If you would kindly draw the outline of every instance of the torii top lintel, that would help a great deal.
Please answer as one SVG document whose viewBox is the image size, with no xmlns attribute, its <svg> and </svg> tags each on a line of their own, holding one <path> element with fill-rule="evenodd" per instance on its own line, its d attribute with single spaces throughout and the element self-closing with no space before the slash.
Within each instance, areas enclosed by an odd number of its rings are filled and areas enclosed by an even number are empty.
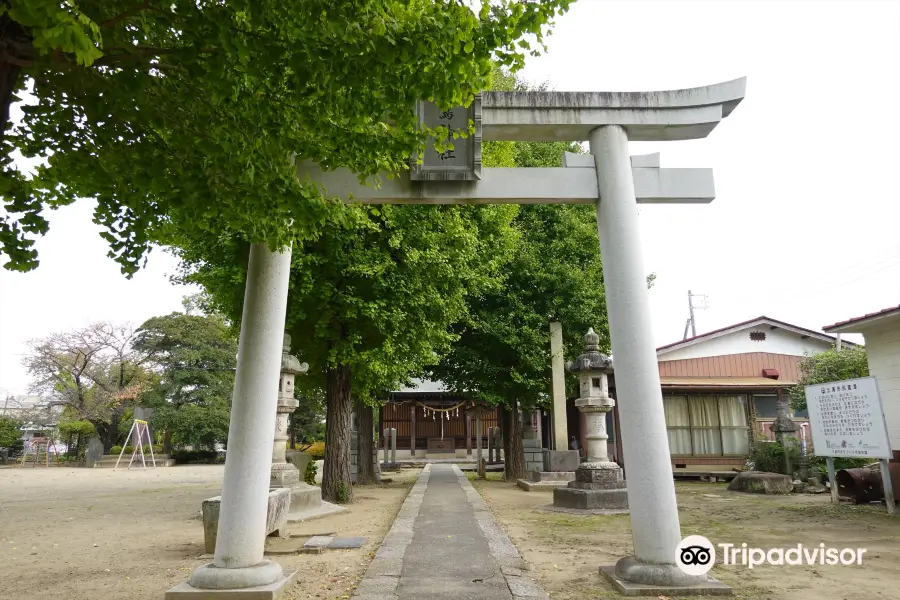
<svg viewBox="0 0 900 600">
<path fill-rule="evenodd" d="M 413 160 L 411 169 L 374 187 L 360 184 L 355 174 L 344 168 L 326 172 L 309 161 L 297 162 L 299 179 L 316 183 L 326 194 L 353 202 L 380 204 L 424 204 L 541 203 L 592 204 L 598 201 L 597 175 L 593 156 L 566 154 L 563 168 L 482 168 L 480 146 L 482 140 L 525 141 L 584 141 L 595 128 L 611 125 L 623 126 L 630 141 L 663 141 L 705 138 L 722 119 L 729 115 L 745 95 L 746 78 L 704 87 L 660 92 L 485 92 L 470 107 L 439 111 L 435 106 L 420 102 L 417 109 L 423 121 L 454 128 L 471 118 L 475 123 L 476 135 L 457 140 L 455 150 L 439 153 L 432 147 L 421 162 Z M 661 169 L 658 155 L 631 157 L 635 200 L 639 203 L 707 203 L 715 198 L 712 169 Z"/>
<path fill-rule="evenodd" d="M 621 125 L 627 132 L 630 141 L 669 141 L 705 138 L 721 120 L 728 116 L 744 97 L 746 88 L 746 77 L 703 87 L 664 91 L 642 92 L 483 92 L 481 99 L 483 140 L 518 141 L 586 141 L 591 130 L 604 125 Z"/>
</svg>

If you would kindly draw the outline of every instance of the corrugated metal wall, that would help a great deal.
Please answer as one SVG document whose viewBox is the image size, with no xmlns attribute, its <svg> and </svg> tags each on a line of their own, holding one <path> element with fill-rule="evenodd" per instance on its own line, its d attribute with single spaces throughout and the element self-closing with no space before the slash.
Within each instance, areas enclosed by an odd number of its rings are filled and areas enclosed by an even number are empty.
<svg viewBox="0 0 900 600">
<path fill-rule="evenodd" d="M 701 358 L 664 361 L 658 363 L 660 376 L 677 377 L 761 377 L 763 369 L 775 368 L 779 371 L 779 382 L 796 382 L 800 379 L 799 364 L 802 357 L 788 355 L 765 353 L 759 352 L 717 356 Z"/>
</svg>

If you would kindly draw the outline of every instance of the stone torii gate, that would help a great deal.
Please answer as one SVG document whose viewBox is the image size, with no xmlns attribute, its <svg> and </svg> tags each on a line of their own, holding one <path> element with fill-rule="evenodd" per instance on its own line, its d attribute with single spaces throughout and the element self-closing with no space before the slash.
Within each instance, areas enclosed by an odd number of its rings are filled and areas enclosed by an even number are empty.
<svg viewBox="0 0 900 600">
<path fill-rule="evenodd" d="M 442 153 L 427 149 L 420 166 L 413 158 L 410 170 L 376 188 L 361 186 L 355 174 L 343 168 L 326 173 L 310 162 L 298 164 L 298 177 L 318 182 L 329 196 L 370 204 L 472 204 L 505 203 L 596 204 L 612 350 L 616 360 L 616 380 L 635 555 L 618 560 L 614 572 L 620 583 L 676 587 L 708 584 L 706 575 L 688 576 L 677 566 L 676 555 L 681 536 L 641 249 L 637 204 L 707 203 L 715 199 L 712 169 L 661 169 L 658 154 L 629 157 L 628 141 L 673 141 L 704 138 L 744 99 L 746 77 L 706 87 L 660 92 L 485 92 L 469 107 L 441 111 L 432 104 L 419 102 L 418 111 L 422 123 L 465 129 L 470 119 L 475 125 L 475 135 L 454 141 L 455 150 Z M 253 244 L 250 253 L 224 479 L 217 542 L 213 563 L 197 568 L 187 584 L 171 590 L 166 598 L 215 597 L 217 591 L 277 594 L 294 576 L 263 557 L 267 502 L 282 341 L 288 289 L 290 249 L 273 253 L 263 244 Z M 590 155 L 566 154 L 563 168 L 481 168 L 481 140 L 516 141 L 590 141 Z"/>
</svg>

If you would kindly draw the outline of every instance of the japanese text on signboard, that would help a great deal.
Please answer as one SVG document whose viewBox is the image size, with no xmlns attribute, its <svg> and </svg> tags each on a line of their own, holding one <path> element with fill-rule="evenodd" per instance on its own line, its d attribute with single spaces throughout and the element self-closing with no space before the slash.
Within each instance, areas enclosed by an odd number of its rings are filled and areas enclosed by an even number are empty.
<svg viewBox="0 0 900 600">
<path fill-rule="evenodd" d="M 811 430 L 816 454 L 820 456 L 890 458 L 890 451 L 875 379 L 870 377 L 859 379 L 807 386 L 806 394 L 810 417 Z"/>
</svg>

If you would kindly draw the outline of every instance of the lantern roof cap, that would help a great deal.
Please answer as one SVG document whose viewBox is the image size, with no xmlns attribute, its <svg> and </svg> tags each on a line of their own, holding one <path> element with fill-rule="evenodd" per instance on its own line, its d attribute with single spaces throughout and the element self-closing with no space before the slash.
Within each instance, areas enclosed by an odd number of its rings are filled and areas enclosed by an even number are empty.
<svg viewBox="0 0 900 600">
<path fill-rule="evenodd" d="M 290 353 L 291 341 L 291 336 L 285 333 L 283 340 L 283 345 L 281 363 L 281 372 L 289 374 L 306 373 L 308 370 L 308 363 L 302 363 L 294 356 Z"/>
<path fill-rule="evenodd" d="M 600 336 L 590 327 L 583 339 L 585 344 L 583 353 L 578 356 L 575 361 L 568 363 L 567 370 L 572 373 L 579 373 L 592 371 L 609 373 L 613 372 L 613 367 L 612 358 L 600 352 L 599 347 Z"/>
</svg>

